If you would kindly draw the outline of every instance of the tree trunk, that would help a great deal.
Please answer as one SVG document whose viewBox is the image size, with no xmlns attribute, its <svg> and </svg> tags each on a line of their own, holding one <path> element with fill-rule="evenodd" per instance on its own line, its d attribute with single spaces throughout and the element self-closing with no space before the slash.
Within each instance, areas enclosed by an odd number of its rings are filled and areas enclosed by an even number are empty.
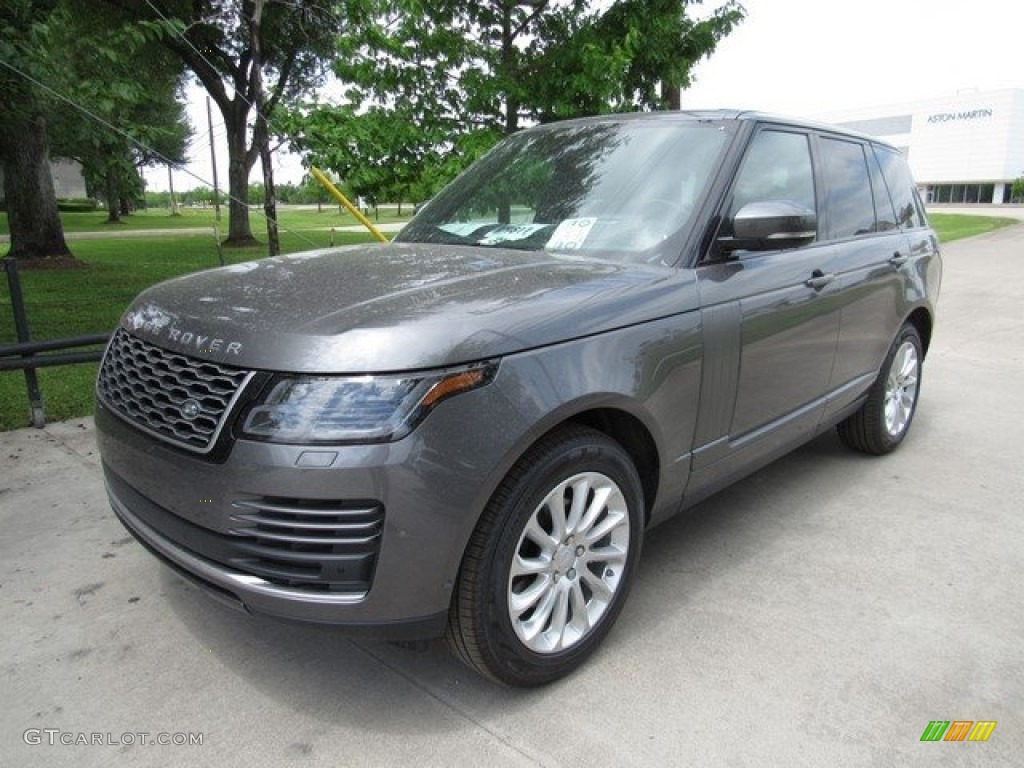
<svg viewBox="0 0 1024 768">
<path fill-rule="evenodd" d="M 250 161 L 246 139 L 246 113 L 241 115 L 241 119 L 236 119 L 237 111 L 230 114 L 222 112 L 227 130 L 229 163 L 228 175 L 229 189 L 229 230 L 225 246 L 249 246 L 258 243 L 252 234 L 249 217 L 248 198 L 248 186 L 249 174 L 255 158 Z"/>
<path fill-rule="evenodd" d="M 268 123 L 266 117 L 266 103 L 262 78 L 262 42 L 261 27 L 263 7 L 263 0 L 254 0 L 250 29 L 250 38 L 252 50 L 252 71 L 251 80 L 256 112 L 256 123 L 254 129 L 253 141 L 259 152 L 264 181 L 264 211 L 267 223 L 268 245 L 268 257 L 274 257 L 280 254 L 276 205 L 276 194 L 274 182 Z"/>
<path fill-rule="evenodd" d="M 264 211 L 267 223 L 268 245 L 268 256 L 273 257 L 280 254 L 280 243 L 278 229 L 275 186 L 273 176 L 273 167 L 269 140 L 265 127 L 260 138 L 260 153 L 264 182 Z M 266 124 L 265 118 L 261 116 L 257 119 Z"/>
<path fill-rule="evenodd" d="M 661 83 L 661 97 L 666 109 L 677 111 L 681 110 L 681 88 L 666 77 Z"/>
<path fill-rule="evenodd" d="M 40 115 L 30 120 L 10 120 L 0 132 L 0 159 L 4 167 L 4 188 L 7 206 L 10 235 L 10 249 L 7 256 L 23 260 L 68 257 L 72 255 L 65 241 L 56 201 L 49 161 L 49 155 L 45 120 Z"/>
<path fill-rule="evenodd" d="M 120 214 L 120 208 L 116 172 L 113 167 L 108 167 L 105 174 L 105 194 L 108 211 L 107 223 L 118 223 L 121 221 Z"/>
</svg>

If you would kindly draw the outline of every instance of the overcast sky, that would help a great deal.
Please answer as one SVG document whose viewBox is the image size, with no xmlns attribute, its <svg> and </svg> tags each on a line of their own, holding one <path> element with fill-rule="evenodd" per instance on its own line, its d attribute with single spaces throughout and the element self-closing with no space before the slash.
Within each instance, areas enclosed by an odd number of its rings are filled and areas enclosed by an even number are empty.
<svg viewBox="0 0 1024 768">
<path fill-rule="evenodd" d="M 714 56 L 696 67 L 696 81 L 682 96 L 682 108 L 734 108 L 753 109 L 812 118 L 848 108 L 869 107 L 952 95 L 970 89 L 1024 88 L 1024 0 L 744 0 L 747 17 L 720 45 Z M 212 178 L 203 90 L 192 88 L 190 116 L 196 129 L 188 170 L 208 182 Z M 213 110 L 220 185 L 225 188 L 227 153 L 222 124 L 215 106 Z M 297 183 L 303 172 L 297 159 L 284 156 L 277 159 L 276 181 Z M 167 189 L 167 169 L 154 169 L 146 173 L 151 189 Z M 199 186 L 201 182 L 179 170 L 175 174 L 176 191 Z M 708 0 L 690 10 L 698 16 L 722 4 L 714 0 Z M 258 163 L 252 178 L 260 178 Z"/>
<path fill-rule="evenodd" d="M 747 108 L 805 117 L 851 108 L 876 106 L 956 94 L 957 90 L 1024 87 L 1024 1 L 1011 0 L 743 0 L 748 16 L 720 45 L 716 53 L 696 68 L 696 83 L 682 95 L 683 108 Z M 715 2 L 707 2 L 703 7 L 714 8 Z"/>
</svg>

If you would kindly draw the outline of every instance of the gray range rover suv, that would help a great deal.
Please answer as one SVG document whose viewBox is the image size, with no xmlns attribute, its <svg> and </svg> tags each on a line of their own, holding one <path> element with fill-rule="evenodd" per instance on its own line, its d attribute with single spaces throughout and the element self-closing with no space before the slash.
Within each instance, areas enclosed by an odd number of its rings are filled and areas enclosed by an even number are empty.
<svg viewBox="0 0 1024 768">
<path fill-rule="evenodd" d="M 577 668 L 610 630 L 635 576 L 645 530 L 831 427 L 854 449 L 882 455 L 903 442 L 914 415 L 942 271 L 937 242 L 902 156 L 890 146 L 833 128 L 750 113 L 698 112 L 615 116 L 540 126 L 509 137 L 428 203 L 391 243 L 325 250 L 236 265 L 174 279 L 143 292 L 125 313 L 105 355 L 96 386 L 98 439 L 112 508 L 131 533 L 160 559 L 230 604 L 262 615 L 369 630 L 394 640 L 445 636 L 457 656 L 488 677 L 514 685 L 541 685 Z"/>
</svg>

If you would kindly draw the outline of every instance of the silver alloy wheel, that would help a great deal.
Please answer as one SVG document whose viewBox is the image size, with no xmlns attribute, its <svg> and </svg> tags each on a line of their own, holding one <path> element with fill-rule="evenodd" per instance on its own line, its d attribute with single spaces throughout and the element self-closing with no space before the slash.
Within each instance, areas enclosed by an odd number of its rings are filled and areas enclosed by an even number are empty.
<svg viewBox="0 0 1024 768">
<path fill-rule="evenodd" d="M 509 574 L 507 592 L 508 612 L 516 634 L 526 647 L 537 653 L 548 654 L 562 651 L 576 644 L 595 627 L 611 604 L 624 573 L 629 550 L 630 520 L 626 500 L 618 485 L 603 473 L 587 472 L 567 478 L 551 490 L 531 515 L 517 544 Z"/>
<path fill-rule="evenodd" d="M 917 348 L 910 340 L 905 340 L 897 350 L 893 357 L 886 383 L 884 406 L 885 427 L 890 436 L 897 437 L 905 431 L 912 415 L 918 389 L 919 375 L 919 360 Z"/>
</svg>

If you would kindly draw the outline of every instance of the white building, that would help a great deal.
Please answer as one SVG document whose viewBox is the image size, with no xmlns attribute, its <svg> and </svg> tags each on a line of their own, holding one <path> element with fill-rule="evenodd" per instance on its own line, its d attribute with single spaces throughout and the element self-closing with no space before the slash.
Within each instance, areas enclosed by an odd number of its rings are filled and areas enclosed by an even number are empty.
<svg viewBox="0 0 1024 768">
<path fill-rule="evenodd" d="M 51 177 L 53 181 L 55 196 L 58 200 L 67 199 L 83 199 L 87 197 L 86 183 L 82 173 L 82 167 L 77 161 L 55 157 L 50 160 Z M 0 165 L 0 202 L 4 201 L 5 197 L 4 188 L 4 170 Z"/>
<path fill-rule="evenodd" d="M 937 203 L 1010 203 L 1012 182 L 1024 175 L 1024 89 L 1003 89 L 999 90 L 961 92 L 949 97 L 909 102 L 903 104 L 850 110 L 818 115 L 819 119 L 884 139 L 903 150 L 926 201 Z"/>
</svg>

